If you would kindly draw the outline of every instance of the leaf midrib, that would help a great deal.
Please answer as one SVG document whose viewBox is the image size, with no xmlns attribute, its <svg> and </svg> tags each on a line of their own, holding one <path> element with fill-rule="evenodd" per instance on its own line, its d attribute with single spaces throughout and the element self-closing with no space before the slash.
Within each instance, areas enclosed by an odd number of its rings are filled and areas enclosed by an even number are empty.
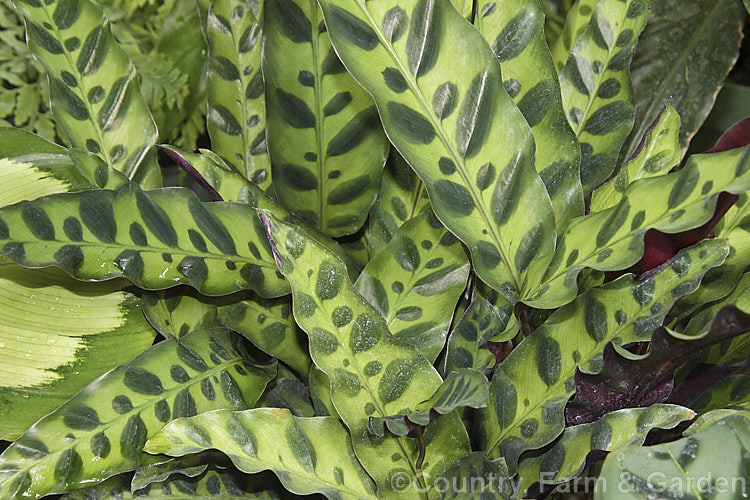
<svg viewBox="0 0 750 500">
<path fill-rule="evenodd" d="M 380 28 L 365 5 L 363 5 L 362 0 L 355 0 L 356 4 L 365 16 L 380 42 L 395 63 L 407 82 L 410 90 L 425 111 L 432 125 L 448 153 L 452 157 L 465 186 L 472 196 L 475 206 L 499 251 L 500 255 L 515 289 L 520 291 L 519 280 L 508 256 L 508 252 L 498 235 L 496 229 L 484 208 L 483 202 L 477 193 L 474 184 L 470 181 L 463 158 L 456 151 L 442 126 L 442 122 L 438 120 L 434 112 L 427 102 L 413 75 L 406 69 L 393 48 L 384 36 Z M 493 54 L 493 64 L 499 64 Z"/>
</svg>

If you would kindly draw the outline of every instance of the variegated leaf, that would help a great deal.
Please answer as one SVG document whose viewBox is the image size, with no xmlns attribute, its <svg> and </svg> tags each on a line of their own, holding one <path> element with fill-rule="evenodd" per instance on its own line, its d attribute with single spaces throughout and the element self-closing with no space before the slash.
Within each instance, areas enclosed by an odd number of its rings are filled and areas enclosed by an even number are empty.
<svg viewBox="0 0 750 500">
<path fill-rule="evenodd" d="M 540 455 L 521 460 L 519 464 L 520 492 L 526 491 L 534 482 L 541 481 L 548 485 L 562 483 L 578 475 L 583 468 L 588 453 L 594 450 L 612 451 L 624 446 L 635 446 L 642 445 L 648 433 L 654 428 L 671 429 L 684 421 L 695 417 L 695 412 L 686 407 L 664 404 L 656 404 L 643 408 L 629 408 L 608 413 L 595 422 L 567 427 L 551 448 Z"/>
<path fill-rule="evenodd" d="M 489 498 L 501 500 L 509 500 L 517 497 L 517 481 L 512 478 L 503 459 L 489 459 L 484 453 L 475 452 L 461 458 L 442 478 L 441 484 L 448 485 L 442 497 L 445 500 L 470 500 L 478 498 Z"/>
<path fill-rule="evenodd" d="M 590 207 L 590 212 L 597 212 L 617 205 L 621 200 L 630 184 L 639 179 L 663 175 L 680 163 L 680 147 L 679 143 L 680 117 L 672 105 L 668 103 L 664 110 L 651 125 L 643 137 L 634 157 L 620 169 L 616 176 L 601 186 L 593 192 Z"/>
<path fill-rule="evenodd" d="M 293 310 L 296 321 L 310 338 L 310 353 L 314 362 L 330 379 L 332 401 L 339 416 L 349 429 L 357 457 L 377 484 L 380 495 L 402 496 L 407 493 L 394 490 L 395 483 L 389 479 L 395 474 L 406 475 L 427 492 L 431 480 L 440 476 L 453 461 L 469 451 L 468 436 L 457 414 L 451 413 L 432 422 L 425 431 L 429 438 L 421 462 L 419 445 L 415 439 L 399 437 L 373 438 L 367 431 L 368 418 L 409 411 L 430 397 L 440 386 L 441 380 L 435 369 L 415 348 L 399 342 L 391 335 L 383 318 L 358 292 L 348 279 L 342 262 L 298 228 L 280 221 L 267 213 L 261 214 L 282 271 L 289 281 L 293 292 Z"/>
<path fill-rule="evenodd" d="M 434 211 L 442 222 L 468 246 L 479 277 L 514 303 L 520 292 L 537 283 L 547 265 L 555 244 L 555 227 L 550 200 L 533 164 L 534 144 L 529 127 L 501 84 L 500 66 L 490 48 L 476 29 L 468 24 L 445 0 L 412 0 L 405 2 L 366 3 L 362 0 L 323 0 L 322 5 L 332 42 L 347 68 L 375 98 L 385 129 L 394 145 L 425 183 Z"/>
<path fill-rule="evenodd" d="M 577 0 L 567 14 L 561 35 L 557 39 L 551 49 L 555 67 L 558 72 L 563 69 L 573 48 L 588 26 L 590 20 L 594 10 L 600 0 Z"/>
<path fill-rule="evenodd" d="M 212 0 L 207 13 L 208 67 L 206 87 L 208 103 L 207 127 L 213 151 L 219 155 L 244 177 L 265 189 L 271 185 L 271 167 L 266 145 L 266 121 L 264 85 L 261 70 L 261 43 L 263 27 L 261 22 L 263 2 L 240 0 Z"/>
<path fill-rule="evenodd" d="M 492 378 L 490 406 L 482 412 L 480 437 L 483 449 L 492 457 L 503 456 L 513 472 L 520 453 L 545 446 L 561 433 L 565 424 L 563 410 L 568 400 L 575 392 L 574 374 L 577 368 L 587 373 L 596 373 L 601 367 L 601 353 L 610 341 L 620 344 L 648 340 L 654 329 L 660 325 L 676 300 L 696 289 L 707 270 L 721 264 L 729 251 L 726 243 L 718 240 L 707 240 L 680 253 L 670 265 L 654 275 L 641 279 L 626 275 L 606 285 L 592 289 L 552 314 L 544 324 L 515 348 L 497 369 Z"/>
<path fill-rule="evenodd" d="M 370 216 L 367 227 L 367 239 L 370 253 L 374 256 L 378 254 L 386 247 L 403 223 L 421 213 L 425 207 L 430 205 L 423 183 L 400 155 L 393 148 L 384 171 L 380 193 L 370 212 Z"/>
<path fill-rule="evenodd" d="M 332 47 L 317 2 L 309 0 L 266 0 L 266 10 L 263 73 L 267 89 L 269 150 L 273 163 L 274 187 L 280 201 L 294 213 L 304 218 L 326 234 L 337 236 L 352 234 L 361 228 L 378 192 L 382 170 L 389 148 L 371 98 L 344 69 Z"/>
<path fill-rule="evenodd" d="M 479 0 L 477 7 L 479 13 L 475 20 L 475 24 L 490 45 L 500 64 L 504 87 L 521 111 L 532 130 L 535 142 L 534 166 L 544 182 L 551 199 L 558 232 L 562 232 L 570 219 L 584 214 L 583 192 L 580 181 L 580 146 L 565 117 L 557 74 L 544 35 L 544 13 L 538 0 Z"/>
<path fill-rule="evenodd" d="M 63 130 L 73 147 L 84 149 L 101 156 L 106 162 L 147 188 L 161 187 L 161 174 L 152 147 L 156 143 L 157 129 L 146 102 L 140 92 L 134 66 L 111 35 L 108 21 L 96 4 L 88 0 L 57 0 L 41 2 L 37 0 L 19 0 L 15 2 L 17 12 L 25 19 L 29 46 L 35 57 L 45 68 L 49 77 L 52 108 L 58 127 Z"/>
<path fill-rule="evenodd" d="M 243 409 L 254 404 L 275 372 L 275 366 L 257 366 L 249 363 L 235 337 L 223 330 L 199 330 L 179 340 L 167 340 L 152 347 L 129 363 L 107 373 L 90 384 L 66 403 L 36 423 L 0 455 L 0 494 L 4 499 L 19 496 L 40 496 L 76 489 L 146 463 L 152 459 L 141 452 L 146 440 L 170 420 L 220 408 Z"/>
<path fill-rule="evenodd" d="M 750 189 L 750 146 L 719 153 L 692 156 L 681 170 L 661 176 L 641 179 L 630 185 L 621 201 L 613 207 L 574 220 L 562 236 L 556 255 L 549 267 L 541 287 L 526 298 L 524 302 L 535 307 L 552 308 L 568 302 L 576 296 L 576 280 L 581 269 L 585 267 L 606 271 L 626 269 L 637 262 L 643 254 L 643 237 L 648 229 L 656 229 L 668 233 L 675 233 L 700 226 L 713 216 L 716 200 L 721 192 L 740 193 Z"/>
<path fill-rule="evenodd" d="M 581 144 L 581 179 L 586 197 L 614 172 L 619 152 L 633 125 L 633 93 L 628 71 L 638 37 L 646 24 L 650 10 L 650 2 L 646 0 L 600 0 L 594 10 L 588 26 L 575 45 L 565 66 L 560 75 L 563 102 L 568 119 Z"/>
<path fill-rule="evenodd" d="M 276 271 L 267 241 L 253 209 L 247 205 L 226 203 L 202 203 L 191 191 L 184 189 L 162 189 L 145 193 L 134 183 L 115 191 L 103 190 L 51 195 L 31 202 L 24 202 L 0 209 L 0 254 L 28 267 L 57 266 L 79 279 L 102 280 L 123 276 L 138 286 L 150 289 L 167 288 L 183 282 L 206 294 L 218 295 L 230 293 L 244 288 L 251 288 L 266 296 L 279 296 L 288 293 L 288 284 Z M 245 231 L 229 234 L 230 227 L 244 227 Z"/>
<path fill-rule="evenodd" d="M 310 392 L 306 385 L 295 377 L 290 371 L 285 369 L 283 365 L 279 365 L 279 376 L 270 383 L 266 391 L 258 402 L 258 406 L 270 408 L 283 408 L 289 410 L 295 417 L 314 417 L 314 412 Z"/>
<path fill-rule="evenodd" d="M 306 377 L 311 367 L 311 362 L 308 350 L 306 334 L 296 325 L 292 316 L 292 302 L 290 297 L 267 300 L 260 299 L 256 297 L 250 297 L 244 300 L 231 304 L 219 307 L 218 312 L 219 321 L 229 328 L 240 333 L 249 340 L 257 347 L 268 354 L 277 358 L 298 372 L 301 376 Z"/>
<path fill-rule="evenodd" d="M 466 285 L 470 266 L 464 250 L 457 239 L 443 227 L 430 210 L 404 223 L 388 246 L 371 260 L 361 273 L 355 285 L 360 293 L 385 318 L 388 329 L 396 339 L 417 348 L 428 361 L 433 363 L 443 348 L 457 302 Z"/>
<path fill-rule="evenodd" d="M 153 327 L 166 338 L 174 337 L 179 338 L 197 329 L 217 326 L 216 320 L 217 316 L 217 301 L 199 294 L 187 287 L 177 287 L 165 291 L 149 292 L 143 292 L 142 299 L 143 313 Z"/>
<path fill-rule="evenodd" d="M 145 452 L 179 456 L 215 448 L 225 453 L 241 471 L 248 473 L 255 473 L 265 470 L 272 470 L 288 490 L 297 494 L 322 493 L 329 498 L 363 499 L 376 497 L 374 485 L 354 456 L 350 439 L 339 419 L 331 417 L 302 418 L 293 416 L 287 409 L 260 408 L 241 412 L 222 410 L 209 412 L 187 419 L 177 420 L 167 425 L 146 443 Z"/>
</svg>

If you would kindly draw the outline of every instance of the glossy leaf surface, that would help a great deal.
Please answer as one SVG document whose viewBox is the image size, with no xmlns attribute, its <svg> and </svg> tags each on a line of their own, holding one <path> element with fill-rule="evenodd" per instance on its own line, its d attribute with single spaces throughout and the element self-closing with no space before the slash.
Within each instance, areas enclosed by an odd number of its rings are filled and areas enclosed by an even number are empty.
<svg viewBox="0 0 750 500">
<path fill-rule="evenodd" d="M 391 1 L 375 4 L 357 0 L 326 0 L 321 3 L 332 42 L 347 68 L 374 97 L 385 129 L 391 141 L 424 182 L 436 215 L 469 248 L 477 275 L 511 301 L 531 282 L 537 282 L 555 246 L 554 218 L 546 190 L 533 165 L 533 138 L 524 118 L 501 85 L 500 67 L 495 56 L 478 31 L 467 23 L 445 0 L 412 0 L 406 3 Z"/>
<path fill-rule="evenodd" d="M 269 149 L 274 165 L 274 187 L 281 203 L 331 237 L 353 234 L 362 226 L 378 192 L 382 169 L 390 147 L 382 130 L 372 98 L 363 90 L 341 64 L 331 45 L 320 8 L 314 0 L 266 0 L 266 7 L 263 73 L 267 88 Z"/>
</svg>

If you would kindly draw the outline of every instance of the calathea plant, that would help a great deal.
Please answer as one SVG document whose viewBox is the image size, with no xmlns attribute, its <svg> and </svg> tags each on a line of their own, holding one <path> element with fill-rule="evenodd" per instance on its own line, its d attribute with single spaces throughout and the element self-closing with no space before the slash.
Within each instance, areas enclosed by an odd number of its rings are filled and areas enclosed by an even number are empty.
<svg viewBox="0 0 750 500">
<path fill-rule="evenodd" d="M 450 498 L 483 494 L 504 498 L 541 493 L 582 473 L 608 452 L 601 480 L 623 478 L 633 496 L 658 493 L 649 469 L 679 480 L 706 473 L 729 475 L 740 468 L 748 451 L 746 358 L 750 352 L 746 268 L 750 261 L 747 219 L 750 154 L 744 121 L 729 132 L 710 153 L 682 156 L 736 55 L 744 11 L 739 0 L 685 2 L 724 28 L 713 32 L 670 23 L 661 0 L 578 0 L 559 35 L 546 29 L 538 0 L 319 0 L 198 0 L 206 46 L 206 109 L 211 148 L 193 152 L 161 144 L 162 160 L 177 163 L 206 189 L 199 195 L 184 187 L 162 187 L 156 127 L 133 65 L 112 36 L 102 10 L 90 0 L 15 0 L 14 7 L 25 23 L 29 47 L 49 77 L 52 111 L 68 143 L 61 146 L 15 128 L 0 128 L 0 368 L 0 438 L 11 442 L 0 457 L 0 498 L 20 498 L 65 493 L 67 498 L 251 496 L 277 498 L 282 491 L 338 498 Z M 648 62 L 663 44 L 663 30 L 686 37 L 671 69 L 653 74 Z M 720 471 L 704 445 L 727 448 Z M 707 47 L 716 49 L 710 62 L 693 56 Z M 596 495 L 615 498 L 620 490 L 611 485 Z M 678 80 L 683 74 L 705 74 L 705 79 Z M 677 455 L 680 468 L 662 458 Z"/>
</svg>

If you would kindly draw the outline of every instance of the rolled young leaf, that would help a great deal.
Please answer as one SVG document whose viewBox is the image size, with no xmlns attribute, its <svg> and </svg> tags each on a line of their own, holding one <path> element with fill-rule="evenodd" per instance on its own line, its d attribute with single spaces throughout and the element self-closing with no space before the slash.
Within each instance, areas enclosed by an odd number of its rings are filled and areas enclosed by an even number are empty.
<svg viewBox="0 0 750 500">
<path fill-rule="evenodd" d="M 372 99 L 343 67 L 333 49 L 317 2 L 309 0 L 266 0 L 263 75 L 267 89 L 269 151 L 273 162 L 274 188 L 282 204 L 325 233 L 335 237 L 352 234 L 361 228 L 376 197 L 389 145 L 381 126 Z"/>
<path fill-rule="evenodd" d="M 355 284 L 359 292 L 385 319 L 389 330 L 395 338 L 418 349 L 427 360 L 433 363 L 443 348 L 457 302 L 466 285 L 470 266 L 464 250 L 457 239 L 440 224 L 431 211 L 426 212 L 405 223 L 398 231 L 389 245 L 371 260 L 361 273 Z"/>
<path fill-rule="evenodd" d="M 150 459 L 140 451 L 148 438 L 170 420 L 220 408 L 240 410 L 254 404 L 275 372 L 275 366 L 257 366 L 249 363 L 237 338 L 225 330 L 198 330 L 180 340 L 167 340 L 152 347 L 129 363 L 107 373 L 90 384 L 66 403 L 39 421 L 0 455 L 0 494 L 4 498 L 60 493 L 108 478 L 114 474 L 134 469 Z"/>
<path fill-rule="evenodd" d="M 32 202 L 24 202 L 0 209 L 0 254 L 28 267 L 57 266 L 79 279 L 102 280 L 123 276 L 141 288 L 159 289 L 185 283 L 208 295 L 221 295 L 248 288 L 266 296 L 279 296 L 288 293 L 288 285 L 276 271 L 267 241 L 253 209 L 247 205 L 227 203 L 202 203 L 193 192 L 186 189 L 162 189 L 145 193 L 135 184 L 128 184 L 117 191 L 103 190 L 51 195 Z M 247 228 L 231 235 L 227 228 Z"/>
<path fill-rule="evenodd" d="M 293 416 L 287 409 L 258 408 L 242 412 L 223 410 L 209 412 L 187 419 L 181 419 L 168 425 L 149 439 L 144 448 L 149 453 L 181 456 L 209 449 L 217 449 L 225 453 L 240 470 L 247 473 L 255 473 L 269 469 L 276 473 L 285 488 L 298 495 L 321 493 L 328 498 L 359 499 L 376 498 L 374 485 L 354 456 L 349 436 L 338 418 L 330 417 L 301 418 Z"/>
<path fill-rule="evenodd" d="M 391 335 L 383 318 L 358 292 L 348 279 L 342 262 L 308 236 L 299 228 L 280 221 L 267 212 L 260 212 L 282 272 L 289 280 L 293 293 L 293 310 L 296 321 L 310 338 L 310 354 L 315 364 L 330 378 L 331 398 L 336 411 L 351 433 L 353 448 L 359 460 L 375 481 L 380 495 L 403 496 L 410 492 L 396 491 L 397 482 L 390 481 L 394 474 L 405 475 L 427 492 L 431 480 L 440 476 L 452 462 L 470 450 L 467 433 L 457 414 L 453 412 L 434 421 L 425 429 L 424 461 L 420 460 L 420 447 L 416 440 L 400 437 L 372 438 L 366 429 L 369 417 L 387 416 L 413 408 L 433 395 L 442 381 L 436 370 L 416 349 L 397 340 Z"/>
<path fill-rule="evenodd" d="M 585 196 L 610 176 L 615 169 L 619 151 L 633 126 L 633 93 L 628 71 L 634 48 L 647 21 L 650 8 L 650 0 L 599 0 L 586 30 L 578 40 L 560 76 L 563 102 L 568 119 L 581 144 L 581 179 Z"/>
<path fill-rule="evenodd" d="M 59 0 L 41 2 L 37 1 L 19 0 L 14 3 L 18 12 L 25 18 L 29 46 L 37 60 L 45 67 L 50 81 L 50 95 L 57 126 L 63 130 L 73 147 L 86 150 L 101 156 L 107 163 L 147 188 L 161 187 L 161 172 L 150 149 L 156 142 L 157 130 L 147 104 L 140 92 L 134 66 L 111 35 L 108 21 L 96 4 L 88 0 L 65 1 Z"/>
<path fill-rule="evenodd" d="M 542 182 L 533 165 L 534 143 L 529 127 L 501 84 L 500 68 L 496 58 L 478 31 L 467 23 L 445 0 L 411 0 L 405 3 L 392 0 L 376 3 L 359 0 L 322 0 L 322 5 L 332 42 L 347 68 L 375 99 L 385 129 L 392 143 L 425 183 L 436 216 L 469 248 L 476 272 L 480 278 L 514 303 L 521 292 L 539 280 L 555 246 L 555 226 L 551 202 Z"/>
<path fill-rule="evenodd" d="M 629 274 L 603 286 L 592 289 L 552 314 L 543 325 L 519 344 L 497 368 L 492 378 L 490 406 L 482 411 L 480 437 L 483 449 L 492 457 L 503 456 L 511 472 L 515 471 L 518 458 L 524 451 L 545 446 L 561 433 L 565 425 L 563 411 L 568 400 L 575 392 L 575 369 L 596 373 L 601 367 L 601 353 L 609 342 L 626 343 L 649 340 L 654 329 L 660 326 L 676 299 L 697 289 L 705 272 L 722 263 L 728 252 L 727 243 L 716 240 L 707 240 L 681 252 L 671 264 L 653 275 L 640 280 Z"/>
<path fill-rule="evenodd" d="M 271 184 L 271 167 L 266 145 L 265 94 L 261 69 L 262 9 L 265 2 L 253 2 L 242 0 L 213 0 L 208 8 L 206 30 L 209 49 L 206 88 L 208 104 L 207 129 L 211 139 L 212 149 L 245 178 L 265 189 Z"/>
<path fill-rule="evenodd" d="M 477 7 L 478 13 L 474 23 L 490 45 L 500 64 L 504 86 L 525 117 L 532 130 L 535 142 L 534 165 L 544 182 L 551 199 L 558 233 L 562 232 L 570 219 L 584 214 L 583 192 L 580 180 L 580 146 L 565 117 L 557 74 L 544 35 L 544 13 L 538 0 L 479 0 Z"/>
</svg>

